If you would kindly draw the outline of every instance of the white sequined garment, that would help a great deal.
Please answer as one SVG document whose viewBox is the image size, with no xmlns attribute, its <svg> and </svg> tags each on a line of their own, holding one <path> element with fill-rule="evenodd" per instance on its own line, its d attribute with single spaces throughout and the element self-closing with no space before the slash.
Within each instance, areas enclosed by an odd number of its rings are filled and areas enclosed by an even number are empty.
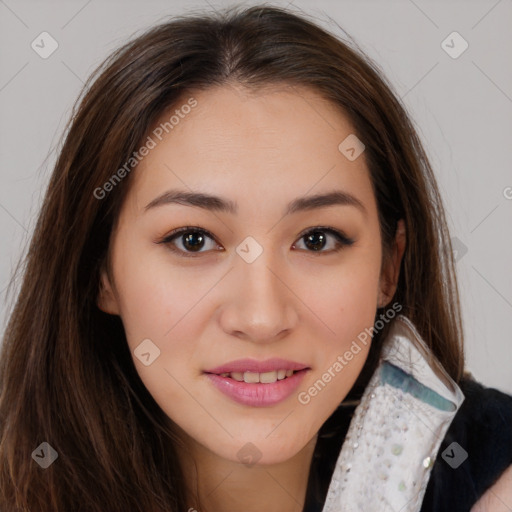
<svg viewBox="0 0 512 512">
<path fill-rule="evenodd" d="M 447 430 L 464 399 L 461 390 L 449 376 L 429 350 L 410 320 L 400 314 L 394 320 L 388 335 L 383 343 L 381 359 L 355 411 L 339 455 L 328 490 L 323 512 L 419 512 L 433 464 Z"/>
</svg>

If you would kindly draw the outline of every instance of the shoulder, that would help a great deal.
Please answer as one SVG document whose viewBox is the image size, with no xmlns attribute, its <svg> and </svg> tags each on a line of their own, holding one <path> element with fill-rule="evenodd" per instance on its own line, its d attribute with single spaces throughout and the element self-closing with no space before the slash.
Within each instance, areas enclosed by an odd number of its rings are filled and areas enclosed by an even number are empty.
<svg viewBox="0 0 512 512">
<path fill-rule="evenodd" d="M 512 509 L 512 465 L 510 465 L 507 470 L 503 473 L 495 484 L 490 488 L 484 494 L 471 509 L 471 512 L 505 512 Z"/>
<path fill-rule="evenodd" d="M 441 445 L 426 489 L 422 512 L 433 511 L 468 511 L 494 485 L 500 484 L 502 477 L 505 482 L 509 477 L 506 471 L 512 464 L 512 396 L 495 389 L 486 387 L 467 376 L 458 384 L 466 398 L 453 420 Z"/>
</svg>

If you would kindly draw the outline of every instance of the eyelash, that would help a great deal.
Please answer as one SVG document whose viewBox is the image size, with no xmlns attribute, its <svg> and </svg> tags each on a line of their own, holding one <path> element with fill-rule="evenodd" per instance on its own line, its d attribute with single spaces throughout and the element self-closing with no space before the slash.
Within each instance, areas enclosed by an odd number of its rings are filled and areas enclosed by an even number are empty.
<svg viewBox="0 0 512 512">
<path fill-rule="evenodd" d="M 201 251 L 196 253 L 183 251 L 175 247 L 172 243 L 173 240 L 183 234 L 191 232 L 198 232 L 206 235 L 214 241 L 216 242 L 215 238 L 208 230 L 195 226 L 187 226 L 174 230 L 165 236 L 162 240 L 156 243 L 167 245 L 171 251 L 183 257 L 198 257 L 199 255 L 209 251 Z M 305 251 L 316 255 L 337 253 L 344 247 L 352 245 L 355 240 L 348 237 L 338 230 L 328 226 L 318 226 L 316 227 L 308 228 L 307 231 L 302 232 L 298 239 L 299 240 L 314 232 L 319 231 L 331 234 L 336 240 L 336 248 L 329 251 Z"/>
</svg>

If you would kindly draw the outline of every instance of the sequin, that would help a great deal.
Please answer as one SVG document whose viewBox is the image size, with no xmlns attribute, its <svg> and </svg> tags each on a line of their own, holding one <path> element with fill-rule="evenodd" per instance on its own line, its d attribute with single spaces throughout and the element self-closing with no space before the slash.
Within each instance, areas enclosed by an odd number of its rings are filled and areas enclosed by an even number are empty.
<svg viewBox="0 0 512 512">
<path fill-rule="evenodd" d="M 391 449 L 391 451 L 394 455 L 398 455 L 397 456 L 401 454 L 403 450 L 403 446 L 398 444 L 394 444 Z"/>
<path fill-rule="evenodd" d="M 386 480 L 388 479 L 388 475 L 383 472 L 379 472 L 377 476 L 378 476 L 378 478 L 382 480 Z"/>
</svg>

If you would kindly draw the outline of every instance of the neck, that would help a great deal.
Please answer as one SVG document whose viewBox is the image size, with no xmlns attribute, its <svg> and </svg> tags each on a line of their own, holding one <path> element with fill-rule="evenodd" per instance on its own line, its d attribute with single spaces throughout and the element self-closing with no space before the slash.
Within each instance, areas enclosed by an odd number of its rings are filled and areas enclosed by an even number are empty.
<svg viewBox="0 0 512 512">
<path fill-rule="evenodd" d="M 316 434 L 308 444 L 289 460 L 270 465 L 256 465 L 251 466 L 222 458 L 203 446 L 189 439 L 186 445 L 187 449 L 180 449 L 180 457 L 185 477 L 187 492 L 187 504 L 190 503 L 189 512 L 232 512 L 239 509 L 248 512 L 302 512 L 306 495 L 309 473 L 317 438 Z"/>
</svg>

